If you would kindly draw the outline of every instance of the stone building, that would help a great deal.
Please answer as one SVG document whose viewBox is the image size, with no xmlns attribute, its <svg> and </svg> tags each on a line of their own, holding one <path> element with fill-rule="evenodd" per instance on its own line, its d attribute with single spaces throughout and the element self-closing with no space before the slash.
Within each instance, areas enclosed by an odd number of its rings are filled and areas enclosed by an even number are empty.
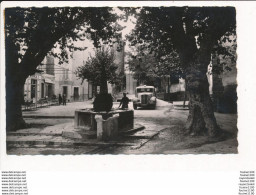
<svg viewBox="0 0 256 195">
<path fill-rule="evenodd" d="M 84 101 L 88 99 L 90 91 L 89 84 L 86 80 L 82 83 L 81 79 L 78 79 L 75 74 L 75 71 L 78 65 L 77 61 L 81 60 L 84 56 L 80 53 L 78 54 L 74 53 L 76 59 L 74 58 L 69 60 L 69 63 L 65 63 L 61 65 L 58 64 L 58 60 L 51 56 L 46 56 L 45 58 L 38 67 L 38 69 L 40 72 L 28 77 L 25 83 L 24 88 L 24 95 L 26 100 L 31 101 L 34 99 L 34 102 L 47 97 L 49 99 L 56 98 L 60 94 L 63 96 L 64 93 L 66 95 L 67 101 Z"/>
<path fill-rule="evenodd" d="M 41 73 L 40 72 L 30 76 L 26 79 L 26 81 L 24 85 L 24 98 L 28 101 L 33 101 L 31 100 L 37 101 L 42 98 L 49 97 L 47 98 L 52 98 L 55 94 L 55 81 L 54 64 L 52 58 L 47 56 L 42 62 L 38 69 L 39 71 L 40 69 Z"/>
<path fill-rule="evenodd" d="M 89 83 L 86 81 L 82 82 L 82 80 L 76 77 L 75 72 L 78 66 L 82 64 L 83 54 L 82 50 L 78 52 L 74 52 L 73 54 L 73 58 L 68 60 L 70 61 L 61 65 L 56 64 L 55 67 L 55 91 L 57 95 L 59 94 L 63 95 L 65 94 L 68 101 L 84 101 L 89 99 L 90 97 L 89 96 L 90 92 Z"/>
<path fill-rule="evenodd" d="M 85 80 L 82 83 L 82 80 L 76 76 L 75 72 L 79 66 L 82 66 L 90 56 L 95 56 L 95 48 L 90 40 L 86 39 L 86 40 L 74 43 L 76 47 L 86 47 L 86 49 L 81 51 L 74 51 L 72 54 L 73 57 L 68 62 L 61 65 L 56 65 L 59 63 L 55 62 L 55 90 L 56 94 L 65 94 L 68 100 L 73 101 L 84 101 L 92 98 L 96 95 L 95 93 L 100 90 L 100 86 L 93 86 L 92 82 Z M 118 65 L 117 74 L 124 73 L 124 43 L 123 41 L 119 44 L 114 44 L 112 48 L 114 52 L 115 56 L 115 63 Z M 122 86 L 118 87 L 112 84 L 108 83 L 108 92 L 112 94 L 122 91 Z"/>
</svg>

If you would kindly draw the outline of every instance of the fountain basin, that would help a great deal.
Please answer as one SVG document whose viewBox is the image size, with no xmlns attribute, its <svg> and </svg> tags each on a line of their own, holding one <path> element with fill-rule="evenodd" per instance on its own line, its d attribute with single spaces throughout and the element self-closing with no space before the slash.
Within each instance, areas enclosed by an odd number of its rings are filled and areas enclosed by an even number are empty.
<svg viewBox="0 0 256 195">
<path fill-rule="evenodd" d="M 101 115 L 103 120 L 106 120 L 114 115 L 118 115 L 118 132 L 128 131 L 129 130 L 134 128 L 134 111 L 130 109 L 120 110 L 113 110 L 109 112 L 96 112 L 91 109 L 80 109 L 75 111 L 74 127 L 76 128 L 93 131 L 97 131 L 97 123 L 95 119 L 96 114 L 97 115 Z"/>
</svg>

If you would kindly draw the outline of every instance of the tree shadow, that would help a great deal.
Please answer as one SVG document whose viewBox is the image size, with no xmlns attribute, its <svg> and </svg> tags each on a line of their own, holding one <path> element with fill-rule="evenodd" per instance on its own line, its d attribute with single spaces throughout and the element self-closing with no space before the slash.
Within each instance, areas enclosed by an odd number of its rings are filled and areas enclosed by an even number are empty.
<svg viewBox="0 0 256 195">
<path fill-rule="evenodd" d="M 20 129 L 20 130 L 23 129 L 29 129 L 34 128 L 43 129 L 49 126 L 53 126 L 54 125 L 39 123 L 28 123 L 27 122 L 26 127 Z"/>
</svg>

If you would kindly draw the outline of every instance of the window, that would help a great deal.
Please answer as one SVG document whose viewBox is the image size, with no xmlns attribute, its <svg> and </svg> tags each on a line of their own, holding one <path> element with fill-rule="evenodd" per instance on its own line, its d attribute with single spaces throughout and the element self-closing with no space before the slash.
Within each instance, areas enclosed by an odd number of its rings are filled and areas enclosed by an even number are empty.
<svg viewBox="0 0 256 195">
<path fill-rule="evenodd" d="M 32 79 L 31 78 L 31 83 L 32 85 L 36 85 L 36 80 Z"/>
<path fill-rule="evenodd" d="M 154 92 L 154 89 L 152 88 L 138 88 L 137 91 L 138 93 L 145 92 Z"/>
<path fill-rule="evenodd" d="M 64 71 L 64 79 L 67 80 L 68 80 L 68 70 L 66 68 Z"/>
</svg>

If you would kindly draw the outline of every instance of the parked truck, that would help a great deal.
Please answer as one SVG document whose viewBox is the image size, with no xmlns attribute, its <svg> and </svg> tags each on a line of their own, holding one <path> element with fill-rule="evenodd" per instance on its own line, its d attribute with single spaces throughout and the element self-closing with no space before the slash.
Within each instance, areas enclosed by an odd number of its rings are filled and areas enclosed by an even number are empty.
<svg viewBox="0 0 256 195">
<path fill-rule="evenodd" d="M 133 108 L 136 109 L 139 107 L 143 107 L 143 108 L 147 107 L 155 109 L 156 105 L 156 91 L 154 86 L 147 86 L 146 85 L 142 86 L 136 87 L 135 94 L 135 98 L 133 100 Z"/>
</svg>

